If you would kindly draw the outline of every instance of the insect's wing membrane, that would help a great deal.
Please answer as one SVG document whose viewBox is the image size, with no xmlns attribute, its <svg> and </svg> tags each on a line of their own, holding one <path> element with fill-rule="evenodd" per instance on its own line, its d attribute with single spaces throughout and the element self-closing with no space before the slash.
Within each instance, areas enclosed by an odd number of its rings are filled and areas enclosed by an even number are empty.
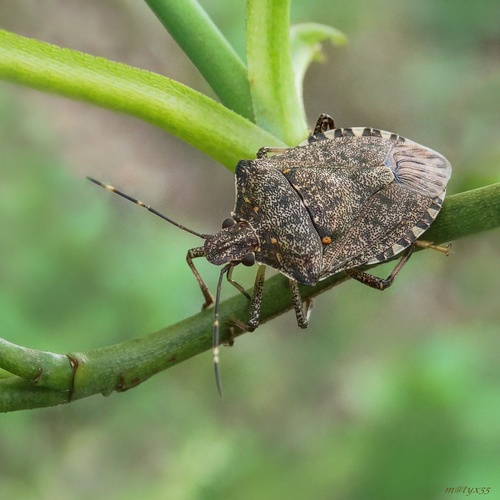
<svg viewBox="0 0 500 500">
<path fill-rule="evenodd" d="M 450 178 L 452 169 L 450 164 L 447 159 L 437 152 L 408 140 L 404 142 L 398 142 L 391 150 L 386 162 L 394 173 L 395 179 L 395 183 L 402 187 L 426 196 L 434 198 L 439 196 L 443 193 Z"/>
<path fill-rule="evenodd" d="M 451 165 L 442 155 L 430 149 L 398 136 L 392 133 L 393 140 L 383 164 L 390 168 L 394 176 L 393 182 L 372 194 L 359 212 L 359 216 L 325 251 L 322 279 L 340 271 L 366 264 L 371 264 L 387 260 L 411 245 L 432 223 L 440 210 L 445 196 L 447 183 L 451 175 Z M 385 145 L 380 149 L 386 150 Z M 380 168 L 374 164 L 375 169 Z"/>
</svg>

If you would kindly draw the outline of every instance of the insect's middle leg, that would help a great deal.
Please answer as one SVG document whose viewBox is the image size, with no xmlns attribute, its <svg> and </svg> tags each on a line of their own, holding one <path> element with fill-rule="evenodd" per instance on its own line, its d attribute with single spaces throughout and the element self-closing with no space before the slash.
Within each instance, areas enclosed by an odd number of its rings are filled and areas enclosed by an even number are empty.
<svg viewBox="0 0 500 500">
<path fill-rule="evenodd" d="M 289 286 L 292 294 L 292 298 L 297 319 L 297 323 L 300 328 L 307 328 L 309 321 L 310 314 L 312 310 L 312 300 L 307 300 L 303 302 L 297 281 L 289 279 Z"/>
<path fill-rule="evenodd" d="M 237 319 L 231 319 L 229 323 L 230 327 L 234 327 L 247 332 L 252 332 L 258 327 L 259 323 L 262 302 L 266 265 L 259 265 L 254 284 L 253 293 L 251 299 L 244 290 L 240 290 L 245 296 L 251 300 L 250 309 L 250 316 L 248 322 L 244 323 Z"/>
<path fill-rule="evenodd" d="M 398 274 L 408 261 L 412 254 L 416 244 L 412 244 L 403 255 L 388 277 L 384 279 L 356 269 L 349 269 L 345 272 L 351 277 L 362 283 L 378 290 L 383 291 L 391 285 Z"/>
</svg>

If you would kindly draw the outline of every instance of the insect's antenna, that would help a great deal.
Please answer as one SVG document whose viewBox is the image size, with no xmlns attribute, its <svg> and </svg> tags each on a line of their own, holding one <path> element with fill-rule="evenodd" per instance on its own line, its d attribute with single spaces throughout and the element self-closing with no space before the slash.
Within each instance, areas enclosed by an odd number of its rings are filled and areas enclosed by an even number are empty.
<svg viewBox="0 0 500 500">
<path fill-rule="evenodd" d="M 144 208 L 155 215 L 164 220 L 172 224 L 180 229 L 207 240 L 208 235 L 199 233 L 184 226 L 174 221 L 168 217 L 164 215 L 152 207 L 118 190 L 112 186 L 103 183 L 91 177 L 86 177 L 89 181 L 103 188 L 116 194 L 125 199 L 134 203 L 139 206 Z"/>
<path fill-rule="evenodd" d="M 213 331 L 213 359 L 215 379 L 218 393 L 221 398 L 222 396 L 222 389 L 219 371 L 219 349 L 220 333 L 219 310 L 221 291 L 224 274 L 226 274 L 232 266 L 234 264 L 228 263 L 221 270 L 217 286 L 215 303 L 214 308 L 215 312 L 214 316 Z"/>
</svg>

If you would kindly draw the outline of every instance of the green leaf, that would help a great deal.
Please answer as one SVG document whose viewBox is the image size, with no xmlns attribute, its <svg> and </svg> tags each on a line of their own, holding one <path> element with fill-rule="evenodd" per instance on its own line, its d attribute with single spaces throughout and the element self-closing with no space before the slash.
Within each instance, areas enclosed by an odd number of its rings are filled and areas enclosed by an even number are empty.
<svg viewBox="0 0 500 500">
<path fill-rule="evenodd" d="M 246 119 L 204 95 L 186 86 L 158 74 L 45 43 L 0 30 L 0 78 L 41 90 L 92 103 L 102 107 L 135 116 L 164 129 L 194 146 L 232 170 L 241 158 L 252 158 L 261 146 L 284 146 L 282 142 Z"/>
<path fill-rule="evenodd" d="M 245 65 L 238 56 L 232 47 L 196 0 L 145 0 L 148 5 L 200 72 L 224 105 L 252 121 L 254 120 L 250 89 Z"/>
<path fill-rule="evenodd" d="M 326 40 L 331 42 L 335 46 L 343 46 L 347 41 L 345 34 L 338 30 L 329 26 L 316 23 L 305 23 L 292 26 L 290 36 L 290 41 L 292 57 L 292 61 L 296 91 L 300 101 L 303 105 L 303 83 L 305 74 L 312 61 L 323 61 L 323 55 L 321 42 Z"/>
<path fill-rule="evenodd" d="M 247 4 L 247 62 L 250 85 L 256 121 L 258 125 L 270 132 L 288 145 L 295 145 L 299 143 L 307 136 L 308 128 L 303 108 L 296 91 L 290 53 L 290 27 L 289 23 L 290 5 L 289 0 L 249 0 Z"/>
</svg>

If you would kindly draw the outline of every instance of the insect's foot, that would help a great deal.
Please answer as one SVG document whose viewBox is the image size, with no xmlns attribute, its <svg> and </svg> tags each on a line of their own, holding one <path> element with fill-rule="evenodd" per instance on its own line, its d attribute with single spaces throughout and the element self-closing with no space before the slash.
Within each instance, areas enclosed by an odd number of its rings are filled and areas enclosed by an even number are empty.
<svg viewBox="0 0 500 500">
<path fill-rule="evenodd" d="M 202 307 L 202 311 L 203 311 L 208 308 L 212 306 L 214 303 L 213 299 L 212 301 L 208 301 L 203 304 Z"/>
<path fill-rule="evenodd" d="M 416 246 L 426 249 L 431 249 L 436 250 L 442 253 L 446 256 L 450 256 L 451 251 L 452 244 L 440 245 L 436 245 L 433 243 L 429 241 L 423 240 L 417 240 L 416 242 Z"/>
<path fill-rule="evenodd" d="M 228 324 L 232 338 L 234 339 L 236 336 L 236 330 L 247 332 L 253 332 L 256 328 L 256 327 L 250 324 L 243 323 L 243 322 L 235 318 L 233 318 L 228 321 Z"/>
</svg>

